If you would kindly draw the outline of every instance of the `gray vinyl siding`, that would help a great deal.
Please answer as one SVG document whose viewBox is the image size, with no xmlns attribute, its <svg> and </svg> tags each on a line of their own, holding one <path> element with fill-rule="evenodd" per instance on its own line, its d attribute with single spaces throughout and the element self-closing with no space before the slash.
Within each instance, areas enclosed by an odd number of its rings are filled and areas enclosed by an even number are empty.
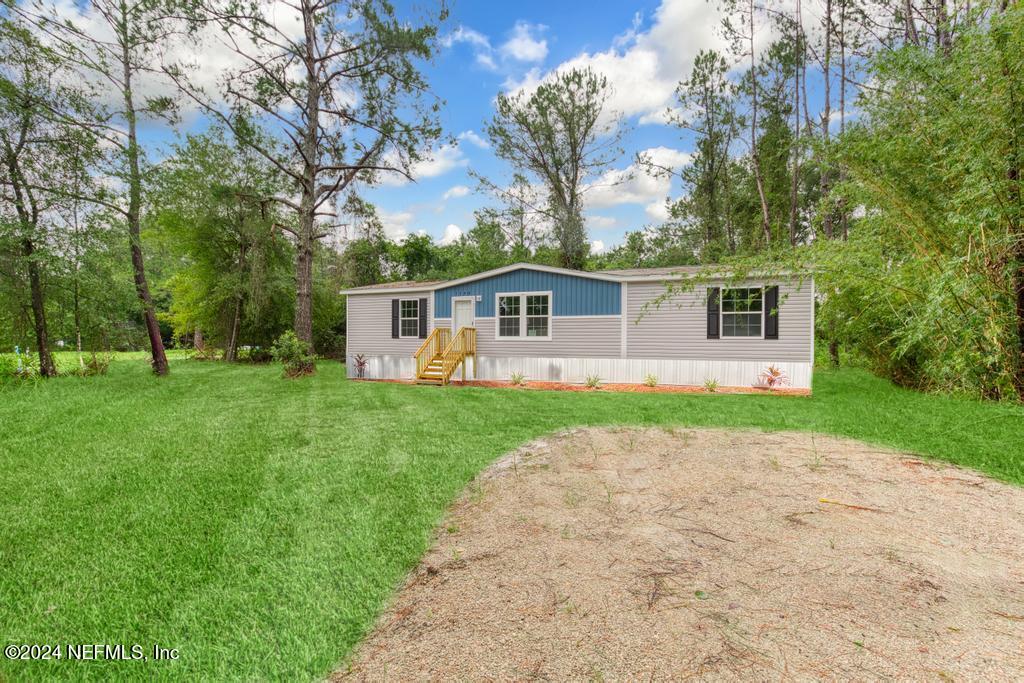
<svg viewBox="0 0 1024 683">
<path fill-rule="evenodd" d="M 477 351 L 480 356 L 505 356 L 551 358 L 620 358 L 621 316 L 598 317 L 567 316 L 552 318 L 552 340 L 539 341 L 495 340 L 495 321 L 493 317 L 476 318 L 477 338 Z M 450 319 L 436 319 L 437 326 L 450 326 Z"/>
<path fill-rule="evenodd" d="M 707 339 L 706 286 L 702 285 L 661 304 L 660 308 L 650 308 L 641 316 L 643 305 L 665 293 L 665 286 L 661 283 L 627 283 L 627 358 L 645 359 L 743 360 L 773 362 L 811 362 L 813 354 L 813 297 L 811 280 L 805 280 L 798 290 L 796 282 L 779 283 L 779 336 L 778 340 L 725 338 Z M 763 283 L 757 282 L 749 285 L 755 286 Z"/>
<path fill-rule="evenodd" d="M 428 332 L 433 329 L 433 298 L 431 292 L 397 292 L 393 294 L 350 294 L 347 298 L 347 353 L 349 357 L 358 354 L 370 356 L 383 355 L 399 355 L 411 357 L 424 341 L 418 338 L 408 338 L 392 339 L 391 334 L 391 299 L 426 299 Z"/>
</svg>

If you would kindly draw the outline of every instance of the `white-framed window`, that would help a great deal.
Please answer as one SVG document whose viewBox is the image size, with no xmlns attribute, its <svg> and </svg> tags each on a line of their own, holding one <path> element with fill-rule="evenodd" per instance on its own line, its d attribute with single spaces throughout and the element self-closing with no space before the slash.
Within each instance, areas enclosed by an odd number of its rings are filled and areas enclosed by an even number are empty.
<svg viewBox="0 0 1024 683">
<path fill-rule="evenodd" d="M 496 298 L 496 323 L 495 338 L 500 339 L 551 340 L 552 292 L 519 292 L 517 293 L 497 293 Z"/>
<path fill-rule="evenodd" d="M 723 288 L 721 294 L 721 337 L 726 338 L 764 338 L 764 287 L 745 287 L 743 288 Z"/>
<path fill-rule="evenodd" d="M 419 299 L 401 299 L 399 303 L 399 335 L 401 338 L 414 337 L 419 337 Z"/>
</svg>

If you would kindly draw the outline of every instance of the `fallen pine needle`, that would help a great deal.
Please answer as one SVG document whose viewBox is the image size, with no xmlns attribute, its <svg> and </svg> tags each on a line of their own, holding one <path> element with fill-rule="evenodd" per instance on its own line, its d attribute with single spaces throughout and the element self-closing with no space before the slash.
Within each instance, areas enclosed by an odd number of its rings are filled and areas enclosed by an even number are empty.
<svg viewBox="0 0 1024 683">
<path fill-rule="evenodd" d="M 843 506 L 852 509 L 879 512 L 885 512 L 883 509 L 876 508 L 845 503 L 824 498 L 820 498 L 818 502 L 829 504 Z"/>
<path fill-rule="evenodd" d="M 1021 616 L 1013 614 L 1009 614 L 1004 612 L 998 611 L 991 611 L 991 613 L 1001 617 L 1015 621 L 1024 621 L 1024 616 Z"/>
</svg>

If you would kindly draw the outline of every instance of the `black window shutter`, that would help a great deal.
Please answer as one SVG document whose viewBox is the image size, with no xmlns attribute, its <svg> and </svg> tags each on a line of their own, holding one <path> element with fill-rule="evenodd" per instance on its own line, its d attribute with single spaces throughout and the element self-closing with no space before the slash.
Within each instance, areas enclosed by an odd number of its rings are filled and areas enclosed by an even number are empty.
<svg viewBox="0 0 1024 683">
<path fill-rule="evenodd" d="M 778 324 L 779 286 L 765 287 L 764 302 L 766 316 L 765 321 L 765 339 L 778 339 Z"/>
<path fill-rule="evenodd" d="M 418 307 L 419 321 L 419 338 L 427 338 L 427 298 L 420 298 Z"/>
<path fill-rule="evenodd" d="M 720 288 L 716 287 L 709 287 L 707 297 L 707 339 L 720 339 L 719 320 L 720 322 L 719 310 Z"/>
<path fill-rule="evenodd" d="M 392 307 L 391 316 L 391 334 L 392 338 L 396 339 L 400 337 L 399 318 L 400 303 L 399 299 L 392 299 L 391 302 Z"/>
</svg>

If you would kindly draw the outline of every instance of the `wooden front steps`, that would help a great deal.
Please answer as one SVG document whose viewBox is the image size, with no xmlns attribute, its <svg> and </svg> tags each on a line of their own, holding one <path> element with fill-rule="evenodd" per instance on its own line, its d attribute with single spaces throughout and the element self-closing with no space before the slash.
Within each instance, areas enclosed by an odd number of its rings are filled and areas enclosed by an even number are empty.
<svg viewBox="0 0 1024 683">
<path fill-rule="evenodd" d="M 416 383 L 442 385 L 447 384 L 460 365 L 462 369 L 462 378 L 466 380 L 466 361 L 471 356 L 476 359 L 476 329 L 472 327 L 461 327 L 455 335 L 451 335 L 449 328 L 436 328 L 423 343 L 414 355 L 417 364 Z"/>
<path fill-rule="evenodd" d="M 444 365 L 442 355 L 437 355 L 420 371 L 416 380 L 416 384 L 434 384 L 439 385 L 445 383 L 444 376 Z"/>
</svg>

